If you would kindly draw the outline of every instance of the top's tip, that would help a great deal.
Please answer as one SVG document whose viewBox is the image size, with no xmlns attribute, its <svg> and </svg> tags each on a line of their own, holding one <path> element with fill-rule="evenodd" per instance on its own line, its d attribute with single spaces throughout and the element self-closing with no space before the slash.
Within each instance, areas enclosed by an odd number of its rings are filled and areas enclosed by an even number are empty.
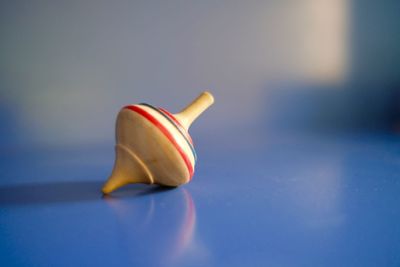
<svg viewBox="0 0 400 267">
<path fill-rule="evenodd" d="M 209 92 L 208 91 L 204 91 L 191 103 L 179 113 L 175 115 L 175 116 L 186 129 L 188 129 L 194 120 L 204 111 L 210 106 L 214 103 L 214 99 L 213 95 Z"/>
<path fill-rule="evenodd" d="M 206 97 L 208 101 L 210 104 L 210 105 L 214 103 L 214 96 L 210 93 L 212 92 L 206 91 L 202 92 L 201 95 L 202 97 Z"/>
</svg>

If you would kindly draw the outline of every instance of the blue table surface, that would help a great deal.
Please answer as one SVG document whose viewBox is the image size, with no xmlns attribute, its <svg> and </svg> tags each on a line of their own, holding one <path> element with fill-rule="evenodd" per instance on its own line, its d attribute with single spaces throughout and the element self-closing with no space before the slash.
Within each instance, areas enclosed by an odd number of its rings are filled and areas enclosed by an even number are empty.
<svg viewBox="0 0 400 267">
<path fill-rule="evenodd" d="M 113 147 L 112 143 L 61 148 L 39 147 L 5 147 L 0 152 L 0 266 L 320 266 L 400 266 L 400 136 L 382 133 L 337 135 L 269 135 L 265 133 L 243 136 L 208 137 L 202 136 L 195 141 L 199 158 L 194 178 L 190 184 L 174 189 L 168 189 L 145 185 L 130 185 L 104 198 L 99 190 L 110 172 L 113 164 Z"/>
</svg>

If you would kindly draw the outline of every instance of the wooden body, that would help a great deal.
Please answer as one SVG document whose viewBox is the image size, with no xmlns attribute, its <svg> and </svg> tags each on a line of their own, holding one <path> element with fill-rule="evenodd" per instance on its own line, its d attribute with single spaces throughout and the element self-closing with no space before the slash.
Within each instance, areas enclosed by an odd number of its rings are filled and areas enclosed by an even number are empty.
<svg viewBox="0 0 400 267">
<path fill-rule="evenodd" d="M 193 176 L 196 159 L 196 155 L 188 129 L 193 121 L 206 109 L 212 104 L 214 100 L 212 95 L 205 91 L 180 113 L 174 115 L 163 109 L 159 109 L 147 104 L 130 105 L 123 108 L 118 114 L 116 126 L 116 158 L 113 170 L 110 177 L 103 188 L 103 193 L 107 194 L 124 185 L 130 183 L 139 183 L 158 184 L 168 186 L 177 186 L 189 182 Z"/>
</svg>

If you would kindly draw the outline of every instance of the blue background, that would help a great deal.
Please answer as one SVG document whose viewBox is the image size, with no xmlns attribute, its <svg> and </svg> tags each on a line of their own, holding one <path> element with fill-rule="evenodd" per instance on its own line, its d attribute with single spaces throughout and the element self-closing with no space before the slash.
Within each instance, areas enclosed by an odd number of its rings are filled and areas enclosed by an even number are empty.
<svg viewBox="0 0 400 267">
<path fill-rule="evenodd" d="M 399 1 L 313 0 L 285 1 L 86 1 L 1 1 L 0 9 L 0 266 L 247 266 L 400 266 L 400 136 L 400 34 L 398 25 Z M 193 182 L 172 190 L 154 186 L 130 185 L 107 197 L 101 196 L 100 189 L 110 173 L 114 158 L 114 126 L 116 114 L 121 107 L 129 103 L 146 102 L 177 112 L 206 88 L 215 95 L 216 102 L 190 129 L 199 157 Z"/>
</svg>

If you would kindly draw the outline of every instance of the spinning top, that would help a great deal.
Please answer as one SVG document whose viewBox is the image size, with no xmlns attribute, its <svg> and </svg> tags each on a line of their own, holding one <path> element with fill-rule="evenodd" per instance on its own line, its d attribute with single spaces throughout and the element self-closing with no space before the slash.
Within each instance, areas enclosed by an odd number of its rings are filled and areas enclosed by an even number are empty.
<svg viewBox="0 0 400 267">
<path fill-rule="evenodd" d="M 192 140 L 188 132 L 188 129 L 194 120 L 215 101 L 213 97 L 209 92 L 204 92 L 178 114 L 172 114 L 164 109 L 154 107 L 148 104 L 129 105 L 123 108 L 119 113 L 117 117 L 116 130 L 116 157 L 114 167 L 111 175 L 102 190 L 105 195 L 124 185 L 131 183 L 139 183 L 156 184 L 168 186 L 178 186 L 186 183 L 190 181 L 193 175 L 196 158 L 196 154 L 194 149 Z"/>
</svg>

